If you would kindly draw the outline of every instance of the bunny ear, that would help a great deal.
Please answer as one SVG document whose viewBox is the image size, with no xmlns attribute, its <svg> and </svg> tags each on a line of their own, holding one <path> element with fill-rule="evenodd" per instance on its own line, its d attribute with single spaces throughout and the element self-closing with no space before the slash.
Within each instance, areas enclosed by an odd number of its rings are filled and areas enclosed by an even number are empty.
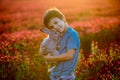
<svg viewBox="0 0 120 80">
<path fill-rule="evenodd" d="M 50 30 L 46 28 L 42 28 L 41 30 L 40 28 L 40 31 L 45 33 L 50 34 L 51 31 Z"/>
</svg>

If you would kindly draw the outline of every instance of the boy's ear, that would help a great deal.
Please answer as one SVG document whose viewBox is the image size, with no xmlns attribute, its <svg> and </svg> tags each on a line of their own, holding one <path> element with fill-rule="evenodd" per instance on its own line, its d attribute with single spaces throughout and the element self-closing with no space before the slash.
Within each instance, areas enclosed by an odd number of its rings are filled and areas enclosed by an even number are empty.
<svg viewBox="0 0 120 80">
<path fill-rule="evenodd" d="M 46 28 L 41 28 L 40 31 L 45 33 L 50 34 L 50 30 Z"/>
</svg>

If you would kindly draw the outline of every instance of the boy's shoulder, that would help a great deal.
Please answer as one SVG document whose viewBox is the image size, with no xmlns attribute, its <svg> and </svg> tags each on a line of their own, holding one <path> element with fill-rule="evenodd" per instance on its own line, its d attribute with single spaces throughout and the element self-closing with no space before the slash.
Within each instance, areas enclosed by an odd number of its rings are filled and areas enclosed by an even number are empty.
<svg viewBox="0 0 120 80">
<path fill-rule="evenodd" d="M 77 34 L 78 36 L 78 33 L 74 28 L 70 27 L 69 26 L 68 33 L 71 34 Z"/>
</svg>

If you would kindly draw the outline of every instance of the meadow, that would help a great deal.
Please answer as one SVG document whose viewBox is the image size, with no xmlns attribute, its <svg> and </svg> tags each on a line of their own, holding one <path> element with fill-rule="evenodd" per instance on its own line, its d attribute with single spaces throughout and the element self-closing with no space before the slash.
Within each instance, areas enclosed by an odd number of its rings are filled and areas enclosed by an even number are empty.
<svg viewBox="0 0 120 80">
<path fill-rule="evenodd" d="M 120 0 L 116 0 L 117 2 L 112 1 L 114 0 L 107 0 L 104 2 L 97 0 L 93 0 L 93 3 L 88 1 L 89 0 L 79 1 L 73 2 L 73 0 L 68 0 L 65 1 L 61 0 L 61 4 L 60 2 L 59 4 L 57 0 L 23 0 L 1 0 L 0 15 L 0 80 L 49 80 L 49 74 L 47 71 L 48 65 L 45 64 L 45 60 L 43 58 L 38 52 L 40 43 L 47 35 L 39 31 L 39 29 L 43 26 L 42 23 L 42 14 L 43 16 L 45 10 L 49 8 L 51 6 L 55 6 L 61 9 L 65 15 L 68 22 L 79 34 L 80 35 L 81 45 L 78 62 L 76 70 L 75 69 L 76 80 L 119 80 L 120 78 L 120 12 L 120 8 L 118 4 Z M 68 3 L 68 1 L 70 1 L 71 5 L 66 3 Z M 74 14 L 72 9 L 71 8 L 75 9 L 74 10 Z M 100 6 L 100 5 L 104 5 L 105 6 Z M 112 3 L 114 4 L 109 4 Z"/>
</svg>

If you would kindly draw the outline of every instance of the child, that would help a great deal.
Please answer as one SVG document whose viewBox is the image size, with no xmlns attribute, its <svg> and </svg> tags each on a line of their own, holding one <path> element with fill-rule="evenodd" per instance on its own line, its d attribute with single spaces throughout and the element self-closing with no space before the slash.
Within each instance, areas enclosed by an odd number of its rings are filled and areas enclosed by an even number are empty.
<svg viewBox="0 0 120 80">
<path fill-rule="evenodd" d="M 60 33 L 60 41 L 59 39 L 60 49 L 57 51 L 59 51 L 59 55 L 55 55 L 51 56 L 52 55 L 46 55 L 44 58 L 48 61 L 54 62 L 55 61 L 60 63 L 57 65 L 56 66 L 52 71 L 51 69 L 50 75 L 50 79 L 53 80 L 75 80 L 74 70 L 75 70 L 77 64 L 79 49 L 80 51 L 80 41 L 78 33 L 71 27 L 68 25 L 63 14 L 56 8 L 50 8 L 52 9 L 48 9 L 45 13 L 44 17 L 43 18 L 43 22 L 46 28 L 51 29 L 49 30 L 53 30 L 53 29 Z"/>
</svg>

